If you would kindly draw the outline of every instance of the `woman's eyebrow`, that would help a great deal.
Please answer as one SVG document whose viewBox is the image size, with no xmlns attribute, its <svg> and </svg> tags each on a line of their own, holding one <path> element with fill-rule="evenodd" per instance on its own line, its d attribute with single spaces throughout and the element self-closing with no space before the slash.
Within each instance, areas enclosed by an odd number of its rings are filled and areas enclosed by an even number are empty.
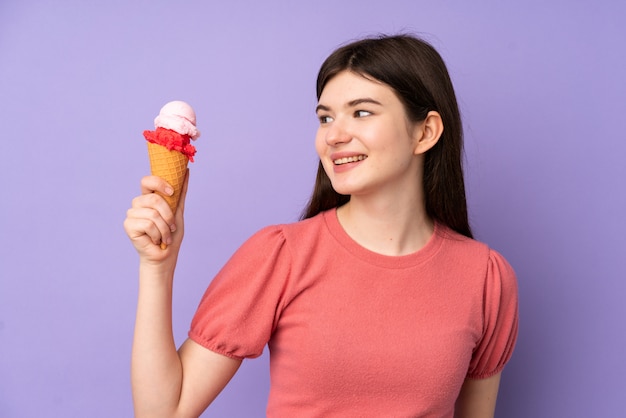
<svg viewBox="0 0 626 418">
<path fill-rule="evenodd" d="M 367 103 L 382 106 L 382 103 L 374 99 L 366 97 L 367 98 L 360 98 L 352 100 L 348 102 L 347 101 L 346 107 L 354 107 L 364 103 Z M 318 104 L 316 108 L 316 113 L 320 111 L 327 111 L 325 112 L 332 110 L 327 106 L 322 104 Z"/>
<path fill-rule="evenodd" d="M 365 98 L 361 98 L 353 100 L 347 103 L 348 108 L 349 107 L 354 107 L 364 103 L 373 104 L 377 105 L 382 106 L 382 103 L 374 99 L 367 97 Z"/>
<path fill-rule="evenodd" d="M 330 111 L 330 108 L 324 105 L 320 104 L 318 104 L 315 110 L 317 114 L 319 111 L 323 111 L 327 112 Z"/>
</svg>

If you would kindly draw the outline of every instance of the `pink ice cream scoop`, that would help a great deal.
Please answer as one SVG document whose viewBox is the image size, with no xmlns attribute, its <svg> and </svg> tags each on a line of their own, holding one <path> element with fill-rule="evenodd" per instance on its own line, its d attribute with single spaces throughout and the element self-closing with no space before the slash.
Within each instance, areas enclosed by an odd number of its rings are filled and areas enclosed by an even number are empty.
<svg viewBox="0 0 626 418">
<path fill-rule="evenodd" d="M 151 143 L 157 144 L 166 148 L 170 151 L 177 151 L 183 154 L 193 163 L 196 150 L 195 147 L 190 143 L 190 139 L 195 140 L 200 136 L 200 132 L 196 127 L 196 116 L 192 107 L 188 104 L 182 101 L 171 101 L 162 107 L 158 115 L 154 121 L 156 131 L 144 131 L 144 137 Z"/>
<path fill-rule="evenodd" d="M 192 107 L 188 104 L 182 101 L 171 101 L 162 107 L 158 116 L 154 119 L 155 128 L 159 128 L 159 127 L 171 130 L 183 135 L 187 135 L 194 140 L 200 136 L 200 132 L 196 127 L 196 116 Z"/>
</svg>

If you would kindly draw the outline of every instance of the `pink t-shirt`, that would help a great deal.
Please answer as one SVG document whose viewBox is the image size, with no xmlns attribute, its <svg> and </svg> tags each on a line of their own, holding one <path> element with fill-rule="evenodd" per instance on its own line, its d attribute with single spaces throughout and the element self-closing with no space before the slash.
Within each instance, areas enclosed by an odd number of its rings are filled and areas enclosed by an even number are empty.
<svg viewBox="0 0 626 418">
<path fill-rule="evenodd" d="M 418 252 L 404 256 L 387 256 L 372 252 L 360 246 L 347 235 L 338 222 L 335 209 L 293 224 L 268 227 L 255 234 L 237 251 L 212 282 L 206 292 L 191 325 L 190 338 L 210 350 L 237 359 L 258 357 L 266 344 L 270 350 L 271 386 L 267 409 L 268 417 L 452 417 L 455 401 L 465 378 L 485 378 L 500 372 L 512 354 L 518 327 L 517 286 L 514 272 L 504 258 L 483 244 L 460 235 L 438 224 L 429 242 Z"/>
</svg>

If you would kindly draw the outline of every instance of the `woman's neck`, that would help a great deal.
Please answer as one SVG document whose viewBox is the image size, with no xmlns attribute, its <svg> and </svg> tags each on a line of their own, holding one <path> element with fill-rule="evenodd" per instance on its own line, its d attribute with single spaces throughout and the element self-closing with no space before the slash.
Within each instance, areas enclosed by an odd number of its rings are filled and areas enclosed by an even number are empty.
<svg viewBox="0 0 626 418">
<path fill-rule="evenodd" d="M 420 250 L 428 241 L 432 235 L 434 228 L 434 223 L 427 215 L 421 197 L 408 198 L 403 202 L 392 201 L 391 199 L 374 202 L 365 198 L 353 196 L 348 203 L 337 209 L 337 215 L 340 223 L 348 235 L 360 245 L 374 252 L 386 255 L 395 256 L 406 255 Z"/>
</svg>

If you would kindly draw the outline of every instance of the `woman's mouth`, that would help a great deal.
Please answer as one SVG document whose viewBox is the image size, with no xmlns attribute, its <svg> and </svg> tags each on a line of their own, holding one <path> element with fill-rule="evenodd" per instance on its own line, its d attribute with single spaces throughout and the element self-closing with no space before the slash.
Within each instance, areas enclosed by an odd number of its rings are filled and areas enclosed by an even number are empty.
<svg viewBox="0 0 626 418">
<path fill-rule="evenodd" d="M 367 158 L 367 155 L 359 155 L 355 156 L 339 158 L 332 161 L 336 165 L 341 165 L 354 162 L 361 161 Z"/>
</svg>

